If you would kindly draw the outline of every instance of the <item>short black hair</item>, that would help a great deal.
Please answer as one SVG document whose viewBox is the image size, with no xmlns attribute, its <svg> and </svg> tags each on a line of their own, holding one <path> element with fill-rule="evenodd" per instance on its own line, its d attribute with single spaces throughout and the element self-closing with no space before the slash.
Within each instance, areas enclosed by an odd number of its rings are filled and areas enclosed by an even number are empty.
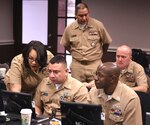
<svg viewBox="0 0 150 125">
<path fill-rule="evenodd" d="M 76 7 L 75 11 L 75 15 L 77 15 L 78 10 L 81 9 L 87 8 L 87 10 L 89 10 L 88 5 L 85 3 L 79 3 Z"/>
<path fill-rule="evenodd" d="M 65 57 L 61 55 L 57 55 L 53 57 L 50 61 L 51 64 L 60 63 L 65 64 L 63 65 L 67 66 L 67 63 Z"/>
<path fill-rule="evenodd" d="M 31 40 L 33 41 L 29 41 L 31 42 L 27 44 L 25 48 L 24 48 L 22 53 L 23 55 L 24 63 L 26 68 L 29 68 L 29 64 L 28 59 L 30 51 L 33 49 L 37 52 L 37 61 L 40 66 L 40 70 L 42 70 L 46 65 L 47 67 L 47 54 L 46 49 L 43 43 L 39 41 L 35 40 Z"/>
</svg>

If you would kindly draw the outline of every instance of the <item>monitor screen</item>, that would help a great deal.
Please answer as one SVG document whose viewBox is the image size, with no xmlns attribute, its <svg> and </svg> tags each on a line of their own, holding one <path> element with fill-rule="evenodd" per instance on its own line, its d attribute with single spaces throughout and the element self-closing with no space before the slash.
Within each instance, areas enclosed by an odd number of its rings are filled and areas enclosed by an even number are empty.
<svg viewBox="0 0 150 125">
<path fill-rule="evenodd" d="M 101 119 L 102 108 L 101 105 L 87 104 L 83 103 L 69 102 L 61 101 L 60 100 L 61 110 L 62 118 L 61 116 L 62 125 L 103 125 L 103 121 Z"/>
<path fill-rule="evenodd" d="M 19 92 L 21 93 L 15 92 L 11 92 L 6 90 L 2 90 L 1 93 L 1 95 L 3 103 L 4 110 L 7 114 L 8 113 L 20 114 L 21 109 L 25 108 L 29 108 L 32 109 L 32 117 L 35 117 L 35 109 L 33 108 L 32 101 L 32 94 L 26 93 Z"/>
</svg>

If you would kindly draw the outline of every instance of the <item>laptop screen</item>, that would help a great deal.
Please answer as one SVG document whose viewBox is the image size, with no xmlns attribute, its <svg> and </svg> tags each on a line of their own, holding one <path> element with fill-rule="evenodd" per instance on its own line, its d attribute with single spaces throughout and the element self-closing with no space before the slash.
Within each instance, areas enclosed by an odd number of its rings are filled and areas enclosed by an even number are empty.
<svg viewBox="0 0 150 125">
<path fill-rule="evenodd" d="M 25 108 L 29 108 L 32 109 L 32 117 L 35 117 L 35 113 L 34 109 L 32 105 L 32 94 L 26 93 L 19 92 L 21 93 L 15 92 L 11 92 L 6 90 L 2 90 L 1 93 L 1 95 L 3 103 L 4 110 L 7 114 L 8 113 L 20 114 L 21 109 Z"/>
<path fill-rule="evenodd" d="M 61 116 L 62 125 L 103 125 L 103 121 L 101 119 L 101 115 L 102 109 L 100 105 L 88 104 L 78 103 L 72 102 L 68 102 L 60 101 L 61 109 L 62 118 Z"/>
</svg>

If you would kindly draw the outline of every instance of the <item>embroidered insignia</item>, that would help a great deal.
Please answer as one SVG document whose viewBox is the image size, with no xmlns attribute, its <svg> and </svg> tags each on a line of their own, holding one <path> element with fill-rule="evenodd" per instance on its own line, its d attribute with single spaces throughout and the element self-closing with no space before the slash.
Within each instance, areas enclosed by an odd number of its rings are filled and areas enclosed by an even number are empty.
<svg viewBox="0 0 150 125">
<path fill-rule="evenodd" d="M 109 118 L 113 120 L 114 122 L 115 120 L 115 125 L 120 125 L 122 123 L 123 119 L 122 112 L 119 105 L 115 104 L 117 105 L 113 105 L 110 111 L 110 113 Z"/>
<path fill-rule="evenodd" d="M 67 92 L 63 92 L 65 93 L 61 96 L 60 95 L 60 100 L 63 101 L 71 101 L 71 98 Z"/>
<path fill-rule="evenodd" d="M 126 80 L 129 82 L 134 82 L 135 80 L 134 75 L 131 73 L 126 73 Z"/>
<path fill-rule="evenodd" d="M 122 110 L 121 112 L 120 106 L 116 105 L 113 105 L 112 110 L 111 108 L 110 113 L 117 116 L 121 116 L 122 114 Z"/>
</svg>

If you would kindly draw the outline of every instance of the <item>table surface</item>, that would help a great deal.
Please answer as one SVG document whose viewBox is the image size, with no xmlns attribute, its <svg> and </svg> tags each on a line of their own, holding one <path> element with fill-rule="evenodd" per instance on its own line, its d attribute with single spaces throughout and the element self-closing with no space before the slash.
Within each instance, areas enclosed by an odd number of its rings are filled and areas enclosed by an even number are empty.
<svg viewBox="0 0 150 125">
<path fill-rule="evenodd" d="M 0 125 L 21 125 L 21 121 L 8 121 L 10 122 L 0 123 Z M 31 125 L 49 125 L 49 122 L 51 121 L 44 121 L 46 122 L 36 123 L 31 123 Z"/>
<path fill-rule="evenodd" d="M 48 125 L 52 122 L 59 122 L 59 125 L 61 125 L 61 121 L 55 118 L 51 118 L 53 119 L 47 119 L 41 122 L 37 123 L 38 122 L 33 122 L 32 120 L 31 125 Z M 8 121 L 6 122 L 6 119 L 4 119 L 5 122 L 2 123 L 0 120 L 0 125 L 21 125 L 21 120 L 16 119 L 18 120 L 14 120 Z"/>
</svg>

